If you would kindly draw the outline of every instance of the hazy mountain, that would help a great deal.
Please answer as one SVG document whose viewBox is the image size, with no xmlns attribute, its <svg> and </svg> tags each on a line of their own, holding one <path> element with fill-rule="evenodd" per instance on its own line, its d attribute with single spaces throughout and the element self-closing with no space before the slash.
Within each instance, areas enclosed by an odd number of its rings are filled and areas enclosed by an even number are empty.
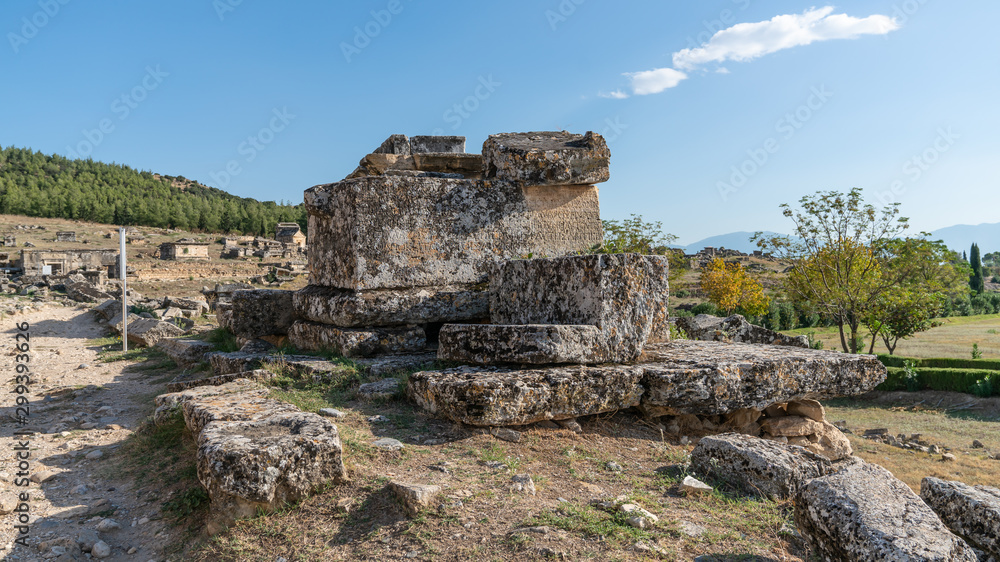
<svg viewBox="0 0 1000 562">
<path fill-rule="evenodd" d="M 695 253 L 705 247 L 710 247 L 732 249 L 748 254 L 759 249 L 750 239 L 755 233 L 751 232 L 740 231 L 708 237 L 702 240 L 683 246 L 677 246 L 684 248 L 687 253 Z M 764 231 L 765 236 L 779 235 L 776 232 Z"/>
<path fill-rule="evenodd" d="M 931 232 L 931 238 L 935 240 L 941 239 L 951 249 L 960 253 L 964 251 L 968 252 L 973 242 L 978 244 L 982 254 L 988 253 L 1000 250 L 1000 223 L 985 223 L 977 225 L 958 225 L 942 228 Z"/>
</svg>

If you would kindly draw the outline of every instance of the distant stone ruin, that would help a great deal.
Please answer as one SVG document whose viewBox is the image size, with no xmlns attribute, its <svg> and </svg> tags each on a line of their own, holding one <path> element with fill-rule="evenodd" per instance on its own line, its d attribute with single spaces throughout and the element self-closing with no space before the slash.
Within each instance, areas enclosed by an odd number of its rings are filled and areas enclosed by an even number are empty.
<svg viewBox="0 0 1000 562">
<path fill-rule="evenodd" d="M 56 234 L 56 242 L 77 242 L 76 235 L 76 231 L 57 231 Z"/>
</svg>

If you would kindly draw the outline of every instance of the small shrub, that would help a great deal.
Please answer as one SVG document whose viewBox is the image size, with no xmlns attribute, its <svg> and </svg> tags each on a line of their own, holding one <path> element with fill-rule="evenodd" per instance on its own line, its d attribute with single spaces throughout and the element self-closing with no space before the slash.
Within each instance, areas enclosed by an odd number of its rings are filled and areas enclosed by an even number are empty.
<svg viewBox="0 0 1000 562">
<path fill-rule="evenodd" d="M 213 343 L 218 351 L 229 352 L 238 351 L 240 347 L 237 341 L 235 334 L 226 328 L 217 328 L 208 333 L 205 339 L 208 343 Z"/>
<path fill-rule="evenodd" d="M 907 391 L 914 392 L 920 390 L 920 383 L 917 371 L 916 370 L 916 362 L 908 359 L 904 361 L 904 384 Z"/>
<path fill-rule="evenodd" d="M 702 314 L 707 314 L 715 316 L 718 316 L 718 309 L 716 305 L 712 303 L 708 302 L 704 302 L 696 305 L 691 309 L 691 313 L 695 315 Z"/>
<path fill-rule="evenodd" d="M 977 343 L 974 343 L 972 347 L 971 355 L 973 360 L 977 359 L 981 359 L 982 357 L 982 352 L 980 351 Z"/>
<path fill-rule="evenodd" d="M 815 331 L 811 331 L 806 334 L 809 342 L 809 348 L 817 350 L 822 350 L 824 345 L 822 340 L 818 339 Z"/>
<path fill-rule="evenodd" d="M 994 394 L 992 380 L 988 377 L 977 380 L 970 386 L 968 392 L 979 397 L 988 397 Z"/>
</svg>

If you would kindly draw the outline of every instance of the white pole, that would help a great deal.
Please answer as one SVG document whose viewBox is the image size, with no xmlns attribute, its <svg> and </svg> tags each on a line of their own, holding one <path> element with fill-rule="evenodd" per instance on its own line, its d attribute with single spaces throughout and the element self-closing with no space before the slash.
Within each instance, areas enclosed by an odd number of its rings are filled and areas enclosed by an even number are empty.
<svg viewBox="0 0 1000 562">
<path fill-rule="evenodd" d="M 126 228 L 121 226 L 119 231 L 120 237 L 120 261 L 119 265 L 120 273 L 120 278 L 122 282 L 122 332 L 123 352 L 127 352 L 127 330 L 128 318 L 127 295 L 126 264 Z"/>
</svg>

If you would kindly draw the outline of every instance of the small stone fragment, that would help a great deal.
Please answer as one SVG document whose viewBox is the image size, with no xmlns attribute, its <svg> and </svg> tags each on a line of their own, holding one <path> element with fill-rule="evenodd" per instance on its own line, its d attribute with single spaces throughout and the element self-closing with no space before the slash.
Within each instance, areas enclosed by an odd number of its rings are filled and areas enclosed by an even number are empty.
<svg viewBox="0 0 1000 562">
<path fill-rule="evenodd" d="M 948 453 L 943 453 L 941 459 L 942 462 L 952 462 L 956 460 L 956 458 L 954 454 Z"/>
<path fill-rule="evenodd" d="M 814 421 L 821 422 L 825 421 L 825 410 L 821 403 L 815 400 L 805 399 L 801 400 L 794 400 L 789 402 L 786 407 L 787 414 L 793 416 L 800 416 L 808 418 Z"/>
<path fill-rule="evenodd" d="M 512 483 L 511 488 L 513 492 L 517 492 L 529 494 L 534 496 L 536 493 L 536 489 L 533 480 L 529 474 L 520 474 L 512 476 Z"/>
<path fill-rule="evenodd" d="M 317 412 L 322 416 L 336 418 L 342 418 L 347 417 L 345 413 L 339 410 L 332 408 L 323 408 Z"/>
<path fill-rule="evenodd" d="M 86 454 L 85 457 L 88 460 L 96 460 L 102 458 L 104 455 L 103 450 L 97 449 Z"/>
<path fill-rule="evenodd" d="M 680 486 L 680 490 L 689 496 L 694 496 L 712 492 L 713 488 L 701 481 L 689 475 L 685 477 Z"/>
<path fill-rule="evenodd" d="M 396 481 L 390 481 L 389 486 L 390 490 L 402 501 L 408 513 L 411 517 L 417 515 L 420 509 L 428 507 L 431 503 L 433 497 L 441 491 L 440 487 L 435 485 L 419 484 Z"/>
<path fill-rule="evenodd" d="M 976 439 L 972 441 L 972 448 L 977 449 L 985 448 L 984 444 L 980 441 L 980 440 Z"/>
<path fill-rule="evenodd" d="M 502 428 L 496 428 L 491 431 L 492 436 L 505 441 L 516 443 L 521 440 L 522 434 L 514 429 L 500 427 Z"/>
<path fill-rule="evenodd" d="M 381 438 L 372 443 L 373 446 L 385 451 L 398 451 L 404 448 L 403 443 L 398 440 L 391 438 Z"/>
<path fill-rule="evenodd" d="M 91 550 L 91 555 L 95 558 L 102 559 L 107 557 L 111 555 L 111 547 L 106 543 L 102 540 L 98 540 L 93 546 Z"/>
</svg>

